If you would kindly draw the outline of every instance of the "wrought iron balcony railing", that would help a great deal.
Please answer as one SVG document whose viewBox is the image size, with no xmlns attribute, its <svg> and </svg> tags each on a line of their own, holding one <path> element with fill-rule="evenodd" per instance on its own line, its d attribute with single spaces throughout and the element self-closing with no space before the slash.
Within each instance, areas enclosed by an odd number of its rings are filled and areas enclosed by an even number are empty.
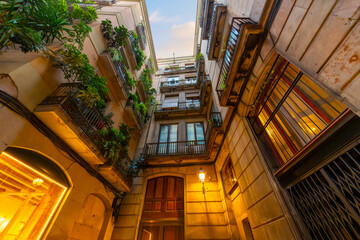
<svg viewBox="0 0 360 240">
<path fill-rule="evenodd" d="M 147 44 L 146 38 L 145 29 L 143 24 L 138 24 L 136 27 L 136 31 L 138 35 L 139 36 L 141 41 L 140 42 L 141 48 L 144 50 L 146 48 Z"/>
<path fill-rule="evenodd" d="M 197 110 L 201 109 L 201 104 L 200 100 L 191 100 L 193 101 L 179 102 L 165 102 L 162 104 L 158 104 L 156 107 L 155 112 L 169 112 L 180 111 L 193 110 Z"/>
<path fill-rule="evenodd" d="M 134 101 L 128 100 L 126 104 L 125 109 L 131 109 L 139 126 L 142 127 L 143 127 L 144 123 L 144 119 L 135 108 L 135 106 L 133 102 Z"/>
<path fill-rule="evenodd" d="M 172 87 L 185 86 L 189 86 L 197 84 L 197 79 L 195 78 L 189 78 L 185 79 L 173 80 L 168 81 L 164 81 L 160 83 L 160 88 Z"/>
<path fill-rule="evenodd" d="M 134 31 L 129 31 L 129 38 L 133 52 L 135 56 L 137 64 L 138 64 L 139 59 L 143 58 L 140 55 L 141 50 L 138 48 L 140 48 L 139 43 L 139 41 L 135 35 Z"/>
<path fill-rule="evenodd" d="M 228 39 L 226 44 L 225 53 L 220 70 L 220 72 L 217 85 L 217 91 L 219 98 L 221 98 L 223 93 L 223 92 L 227 86 L 229 76 L 229 72 L 230 72 L 233 65 L 235 53 L 242 33 L 243 28 L 245 24 L 254 24 L 254 23 L 251 19 L 247 18 L 233 18 Z"/>
<path fill-rule="evenodd" d="M 164 73 L 171 73 L 183 71 L 188 71 L 195 70 L 195 65 L 191 65 L 187 66 L 182 66 L 170 67 L 166 67 Z"/>
<path fill-rule="evenodd" d="M 223 4 L 217 3 L 215 3 L 213 7 L 209 32 L 209 36 L 207 44 L 207 50 L 206 52 L 210 60 L 216 60 L 220 52 L 222 34 L 225 23 L 227 11 L 227 7 Z"/>
<path fill-rule="evenodd" d="M 166 156 L 189 155 L 199 155 L 206 154 L 206 141 L 204 140 L 200 140 L 196 141 L 185 141 L 167 142 L 151 143 L 147 143 L 145 149 L 145 153 L 147 157 Z"/>
<path fill-rule="evenodd" d="M 223 122 L 222 121 L 221 115 L 220 112 L 211 112 L 209 116 L 209 123 L 210 123 L 212 127 L 221 127 Z"/>
<path fill-rule="evenodd" d="M 60 105 L 65 112 L 70 116 L 73 121 L 82 131 L 87 137 L 96 147 L 102 154 L 105 154 L 104 142 L 107 136 L 100 135 L 100 130 L 105 128 L 110 129 L 111 127 L 104 118 L 102 114 L 94 107 L 90 107 L 83 102 L 78 96 L 81 90 L 82 86 L 80 83 L 62 83 L 55 92 L 44 100 L 40 105 Z"/>
<path fill-rule="evenodd" d="M 128 84 L 129 80 L 129 76 L 128 76 L 126 67 L 122 60 L 118 61 L 112 59 L 112 62 L 114 66 L 116 71 L 116 75 L 122 87 L 125 91 L 126 97 L 129 97 L 129 92 L 131 91 L 131 87 Z M 113 57 L 111 53 L 110 55 L 112 57 Z"/>
</svg>

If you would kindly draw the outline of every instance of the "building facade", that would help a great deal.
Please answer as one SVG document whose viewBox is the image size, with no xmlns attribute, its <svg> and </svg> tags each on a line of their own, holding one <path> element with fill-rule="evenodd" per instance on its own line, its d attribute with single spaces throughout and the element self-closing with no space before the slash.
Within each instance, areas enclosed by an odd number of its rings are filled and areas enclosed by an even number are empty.
<svg viewBox="0 0 360 240">
<path fill-rule="evenodd" d="M 0 154 L 0 239 L 111 239 L 114 223 L 122 194 L 131 190 L 132 180 L 126 172 L 126 166 L 130 165 L 135 155 L 145 119 L 144 114 L 135 110 L 135 105 L 147 101 L 148 95 L 142 81 L 143 72 L 157 67 L 145 1 L 129 1 L 116 3 L 115 1 L 98 1 L 92 5 L 97 11 L 98 19 L 87 23 L 91 31 L 83 43 L 82 56 L 86 56 L 89 63 L 87 71 L 93 71 L 98 80 L 102 77 L 107 78 L 105 101 L 105 106 L 100 109 L 89 105 L 85 98 L 80 97 L 84 90 L 79 74 L 75 80 L 71 80 L 55 60 L 41 53 L 22 53 L 18 47 L 5 49 L 0 56 L 1 82 L 1 97 L 0 112 L 1 119 Z M 124 40 L 126 44 L 117 48 L 111 48 L 111 38 L 105 36 L 106 30 L 102 24 L 102 20 L 109 20 L 112 30 L 124 25 L 128 35 Z M 124 129 L 134 131 L 125 146 L 128 150 L 116 158 L 112 156 L 111 141 L 117 142 L 116 134 L 124 134 Z M 49 48 L 56 52 L 61 46 L 55 41 Z M 79 8 L 86 10 L 89 5 L 78 3 Z M 142 60 L 137 54 L 143 53 Z M 73 6 L 69 3 L 69 12 Z M 79 23 L 75 19 L 73 24 Z"/>
<path fill-rule="evenodd" d="M 109 90 L 104 113 L 112 112 L 113 126 L 124 123 L 134 128 L 126 156 L 119 157 L 116 164 L 106 164 L 110 158 L 98 130 L 108 127 L 103 115 L 79 102 L 76 84 L 66 82 L 61 72 L 51 64 L 50 60 L 39 54 L 24 54 L 12 49 L 1 55 L 0 149 L 0 239 L 153 239 L 248 239 L 360 239 L 360 167 L 359 71 L 360 67 L 359 24 L 360 4 L 356 1 L 251 0 L 198 0 L 195 35 L 194 55 L 156 60 L 144 1 L 120 1 L 112 5 L 107 1 L 97 11 L 100 20 L 90 24 L 92 31 L 84 44 L 84 51 L 99 75 L 106 77 Z M 113 26 L 124 26 L 138 34 L 138 46 L 151 60 L 138 69 L 132 34 L 124 41 L 128 43 L 115 51 L 108 51 L 108 41 L 104 36 L 100 21 L 109 19 Z M 157 91 L 153 103 L 147 106 L 149 117 L 144 118 L 138 108 L 140 102 L 146 103 L 151 96 L 151 86 Z M 144 68 L 152 80 L 150 87 L 143 79 Z M 127 174 L 134 167 L 141 167 L 141 172 L 131 175 Z M 132 87 L 127 84 L 130 76 L 138 83 Z"/>
</svg>

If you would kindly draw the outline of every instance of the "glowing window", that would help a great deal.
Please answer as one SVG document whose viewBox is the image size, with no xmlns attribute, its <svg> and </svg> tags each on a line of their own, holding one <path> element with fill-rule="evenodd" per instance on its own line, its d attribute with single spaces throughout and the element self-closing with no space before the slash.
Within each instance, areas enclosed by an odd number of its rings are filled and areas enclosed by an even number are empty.
<svg viewBox="0 0 360 240">
<path fill-rule="evenodd" d="M 62 201 L 67 190 L 67 188 L 53 179 L 38 171 L 16 158 L 4 152 L 0 156 L 0 239 L 40 239 L 44 232 L 61 201 Z"/>
</svg>

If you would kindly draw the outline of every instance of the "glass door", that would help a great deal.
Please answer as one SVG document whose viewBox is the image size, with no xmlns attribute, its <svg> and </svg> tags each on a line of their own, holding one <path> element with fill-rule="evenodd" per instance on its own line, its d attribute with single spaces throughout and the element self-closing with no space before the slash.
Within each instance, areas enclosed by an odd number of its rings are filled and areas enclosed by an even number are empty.
<svg viewBox="0 0 360 240">
<path fill-rule="evenodd" d="M 204 134 L 203 123 L 188 123 L 186 124 L 187 134 L 187 152 L 196 154 L 197 153 L 203 153 L 205 150 L 205 138 Z"/>
<path fill-rule="evenodd" d="M 160 128 L 159 141 L 158 154 L 162 154 L 164 155 L 171 154 L 175 154 L 177 151 L 177 141 L 178 125 L 176 124 L 170 124 L 168 125 L 161 125 Z"/>
</svg>

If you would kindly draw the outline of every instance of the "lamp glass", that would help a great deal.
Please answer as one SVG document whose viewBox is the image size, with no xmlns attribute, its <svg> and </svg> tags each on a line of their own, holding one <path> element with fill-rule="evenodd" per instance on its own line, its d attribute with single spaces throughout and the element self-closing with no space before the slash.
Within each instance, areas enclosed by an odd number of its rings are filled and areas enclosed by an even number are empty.
<svg viewBox="0 0 360 240">
<path fill-rule="evenodd" d="M 198 173 L 199 180 L 202 182 L 205 182 L 205 171 L 200 168 L 199 172 Z"/>
</svg>

